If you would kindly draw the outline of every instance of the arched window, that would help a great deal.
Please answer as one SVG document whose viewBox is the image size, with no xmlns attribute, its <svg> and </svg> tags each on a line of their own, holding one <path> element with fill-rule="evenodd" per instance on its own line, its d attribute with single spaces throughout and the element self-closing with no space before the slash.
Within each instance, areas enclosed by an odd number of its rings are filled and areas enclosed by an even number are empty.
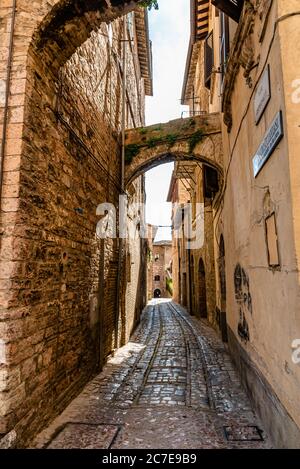
<svg viewBox="0 0 300 469">
<path fill-rule="evenodd" d="M 160 275 L 155 275 L 154 280 L 156 281 L 160 281 Z"/>
</svg>

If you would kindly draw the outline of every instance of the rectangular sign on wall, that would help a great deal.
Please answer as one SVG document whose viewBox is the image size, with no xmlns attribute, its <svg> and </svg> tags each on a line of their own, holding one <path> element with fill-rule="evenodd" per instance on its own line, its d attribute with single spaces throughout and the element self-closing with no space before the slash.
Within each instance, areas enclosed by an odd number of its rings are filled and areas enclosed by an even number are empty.
<svg viewBox="0 0 300 469">
<path fill-rule="evenodd" d="M 255 122 L 257 126 L 262 116 L 271 97 L 270 74 L 270 68 L 268 64 L 259 82 L 254 98 L 254 106 Z"/>
<path fill-rule="evenodd" d="M 279 111 L 265 135 L 261 144 L 252 160 L 254 177 L 256 177 L 271 155 L 284 134 L 283 130 L 282 113 L 283 112 Z"/>
</svg>

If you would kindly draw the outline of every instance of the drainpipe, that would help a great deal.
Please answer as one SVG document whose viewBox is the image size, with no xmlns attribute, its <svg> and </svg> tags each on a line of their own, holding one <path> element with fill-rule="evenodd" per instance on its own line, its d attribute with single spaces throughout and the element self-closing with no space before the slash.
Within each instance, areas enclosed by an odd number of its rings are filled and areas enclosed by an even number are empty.
<svg viewBox="0 0 300 469">
<path fill-rule="evenodd" d="M 188 267 L 189 285 L 189 311 L 192 316 L 194 314 L 193 307 L 193 303 L 192 288 L 192 284 L 191 265 L 191 252 L 189 248 L 188 251 Z"/>
<path fill-rule="evenodd" d="M 192 284 L 191 265 L 191 250 L 189 245 L 188 253 L 188 276 L 189 280 L 188 283 L 189 289 L 188 293 L 189 301 L 189 312 L 192 316 L 193 314 L 193 308 L 192 289 Z M 188 242 L 190 245 L 190 231 L 192 220 L 191 214 L 189 209 L 188 214 L 188 238 Z M 190 200 L 189 203 L 191 203 Z"/>
<path fill-rule="evenodd" d="M 4 103 L 4 110 L 3 125 L 1 139 L 0 162 L 0 204 L 2 197 L 3 176 L 4 168 L 4 159 L 6 144 L 6 137 L 8 122 L 8 107 L 10 91 L 11 70 L 12 66 L 12 60 L 14 40 L 14 35 L 16 12 L 16 0 L 13 0 L 12 9 L 12 13 L 10 33 L 9 44 L 8 59 L 7 63 L 6 86 L 5 96 Z"/>
<path fill-rule="evenodd" d="M 125 176 L 125 137 L 126 103 L 126 17 L 124 17 L 123 26 L 123 48 L 122 67 L 123 71 L 122 98 L 122 143 L 121 166 L 121 186 L 122 192 L 124 195 L 125 183 L 124 184 Z"/>
<path fill-rule="evenodd" d="M 121 186 L 122 196 L 125 192 L 125 135 L 126 113 L 126 31 L 126 16 L 124 16 L 123 21 L 123 32 L 122 65 L 122 73 L 123 71 L 122 80 L 122 118 L 121 127 L 122 125 L 121 133 L 122 137 L 121 162 Z M 122 280 L 122 258 L 124 243 L 123 238 L 120 237 L 120 225 L 119 227 L 119 247 L 118 264 L 117 287 L 116 311 L 115 322 L 115 348 L 118 348 L 118 335 L 119 325 L 120 307 L 122 307 L 120 295 L 122 294 L 121 282 Z M 120 212 L 119 210 L 119 226 L 120 224 Z"/>
</svg>

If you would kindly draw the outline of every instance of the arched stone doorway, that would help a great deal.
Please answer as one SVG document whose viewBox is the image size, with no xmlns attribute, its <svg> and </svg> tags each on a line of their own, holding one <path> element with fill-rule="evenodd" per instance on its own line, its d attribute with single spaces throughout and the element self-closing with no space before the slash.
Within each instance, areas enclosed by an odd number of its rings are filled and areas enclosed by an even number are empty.
<svg viewBox="0 0 300 469">
<path fill-rule="evenodd" d="M 199 307 L 200 317 L 205 318 L 207 318 L 207 308 L 206 287 L 206 279 L 205 268 L 204 263 L 202 257 L 199 261 L 198 273 L 199 285 Z"/>
<path fill-rule="evenodd" d="M 159 289 L 155 289 L 154 292 L 154 298 L 160 298 L 161 296 L 161 290 Z"/>
</svg>

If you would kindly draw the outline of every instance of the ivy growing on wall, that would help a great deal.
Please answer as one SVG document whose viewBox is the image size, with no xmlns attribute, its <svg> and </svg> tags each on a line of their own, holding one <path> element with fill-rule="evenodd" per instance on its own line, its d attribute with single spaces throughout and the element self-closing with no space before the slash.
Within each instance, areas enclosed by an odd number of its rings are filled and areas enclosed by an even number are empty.
<svg viewBox="0 0 300 469">
<path fill-rule="evenodd" d="M 189 145 L 189 153 L 192 153 L 197 144 L 202 141 L 203 137 L 203 131 L 201 130 L 199 130 L 197 131 L 191 135 L 188 141 Z"/>
<path fill-rule="evenodd" d="M 134 157 L 138 154 L 140 150 L 140 146 L 136 144 L 130 144 L 125 146 L 125 161 L 127 164 L 131 163 Z"/>
<path fill-rule="evenodd" d="M 185 139 L 184 135 L 177 133 L 173 133 L 175 134 L 170 134 L 158 136 L 154 136 L 150 134 L 149 138 L 144 137 L 143 142 L 139 144 L 135 143 L 126 145 L 125 148 L 125 160 L 127 164 L 131 163 L 133 159 L 137 156 L 142 148 L 153 148 L 157 145 L 166 143 L 168 145 L 168 149 L 171 149 L 174 144 L 179 140 Z M 189 148 L 189 153 L 192 154 L 197 144 L 202 141 L 204 137 L 204 133 L 202 129 L 200 129 L 195 132 L 189 135 L 187 139 Z M 148 129 L 142 128 L 138 131 L 142 135 L 146 135 Z"/>
</svg>

